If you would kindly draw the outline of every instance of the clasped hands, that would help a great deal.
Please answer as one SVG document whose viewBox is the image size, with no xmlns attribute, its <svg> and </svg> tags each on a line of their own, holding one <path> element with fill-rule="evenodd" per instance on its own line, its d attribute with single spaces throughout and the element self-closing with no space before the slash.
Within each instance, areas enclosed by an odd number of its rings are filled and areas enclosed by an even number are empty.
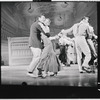
<svg viewBox="0 0 100 100">
<path fill-rule="evenodd" d="M 63 29 L 62 28 L 61 33 L 65 33 L 65 30 Z"/>
<path fill-rule="evenodd" d="M 63 28 L 58 34 L 54 36 L 56 39 L 60 39 L 58 38 L 61 37 L 65 32 L 65 30 Z"/>
</svg>

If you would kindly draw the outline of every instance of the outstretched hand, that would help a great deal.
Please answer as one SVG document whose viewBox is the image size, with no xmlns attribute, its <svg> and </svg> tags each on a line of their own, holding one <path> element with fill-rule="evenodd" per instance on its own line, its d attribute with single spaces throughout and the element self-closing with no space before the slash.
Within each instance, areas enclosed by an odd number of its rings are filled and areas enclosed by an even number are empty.
<svg viewBox="0 0 100 100">
<path fill-rule="evenodd" d="M 57 35 L 56 34 L 55 39 L 58 39 L 60 37 Z"/>
<path fill-rule="evenodd" d="M 95 35 L 95 39 L 98 39 L 98 36 Z"/>
<path fill-rule="evenodd" d="M 62 28 L 61 33 L 64 33 L 66 31 L 63 29 Z"/>
<path fill-rule="evenodd" d="M 58 35 L 60 38 L 62 36 L 62 32 L 59 32 Z"/>
</svg>

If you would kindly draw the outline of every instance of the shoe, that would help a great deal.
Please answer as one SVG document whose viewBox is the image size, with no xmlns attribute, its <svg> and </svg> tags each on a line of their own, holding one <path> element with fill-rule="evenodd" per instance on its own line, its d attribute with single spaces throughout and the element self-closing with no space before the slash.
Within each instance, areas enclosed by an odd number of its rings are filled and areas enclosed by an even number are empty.
<svg viewBox="0 0 100 100">
<path fill-rule="evenodd" d="M 70 67 L 70 64 L 65 65 L 68 67 Z"/>
<path fill-rule="evenodd" d="M 83 71 L 80 71 L 80 73 L 83 73 Z"/>
<path fill-rule="evenodd" d="M 32 74 L 34 73 L 30 74 L 32 73 L 27 73 L 28 76 L 36 78 L 37 77 L 39 76 L 37 75 Z"/>
<path fill-rule="evenodd" d="M 44 71 L 40 68 L 36 68 L 40 71 Z"/>
<path fill-rule="evenodd" d="M 81 68 L 88 73 L 92 73 L 91 72 L 90 68 L 84 67 Z"/>
<path fill-rule="evenodd" d="M 86 72 L 83 70 L 78 71 L 81 73 L 82 73 Z"/>
<path fill-rule="evenodd" d="M 38 70 L 38 77 L 40 75 L 41 77 L 42 73 L 42 72 L 41 68 L 37 68 Z"/>
<path fill-rule="evenodd" d="M 42 74 L 39 74 L 38 77 L 42 77 Z"/>
<path fill-rule="evenodd" d="M 61 66 L 64 67 L 65 66 L 62 62 Z"/>
<path fill-rule="evenodd" d="M 47 77 L 45 76 L 44 76 L 41 74 L 42 75 L 38 75 L 38 77 L 45 78 Z"/>
<path fill-rule="evenodd" d="M 47 74 L 43 74 L 42 77 L 43 78 L 47 77 Z"/>
<path fill-rule="evenodd" d="M 54 73 L 49 76 L 57 76 L 57 72 Z"/>
<path fill-rule="evenodd" d="M 51 74 L 55 74 L 52 72 L 48 72 L 48 76 L 53 75 Z"/>
<path fill-rule="evenodd" d="M 44 72 L 42 72 L 42 76 L 45 77 L 48 75 Z"/>
</svg>

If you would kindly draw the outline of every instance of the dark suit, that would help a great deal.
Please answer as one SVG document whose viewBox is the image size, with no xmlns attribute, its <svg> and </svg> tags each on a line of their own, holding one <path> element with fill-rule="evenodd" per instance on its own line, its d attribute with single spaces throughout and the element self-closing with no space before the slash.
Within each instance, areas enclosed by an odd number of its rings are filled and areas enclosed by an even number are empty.
<svg viewBox="0 0 100 100">
<path fill-rule="evenodd" d="M 36 71 L 35 70 L 40 58 L 41 54 L 41 49 L 43 49 L 43 43 L 41 43 L 41 32 L 45 34 L 45 35 L 48 35 L 44 33 L 44 32 L 41 27 L 38 23 L 38 21 L 37 21 L 31 25 L 30 32 L 29 42 L 29 46 L 33 54 L 34 55 L 32 60 L 29 66 L 28 71 L 29 72 L 33 72 L 35 74 Z M 36 72 L 36 74 L 37 74 L 37 73 Z"/>
<path fill-rule="evenodd" d="M 43 34 L 44 32 L 38 23 L 38 21 L 34 22 L 31 26 L 30 31 L 29 43 L 29 47 L 39 48 L 42 49 L 41 37 L 40 33 L 42 32 Z"/>
</svg>

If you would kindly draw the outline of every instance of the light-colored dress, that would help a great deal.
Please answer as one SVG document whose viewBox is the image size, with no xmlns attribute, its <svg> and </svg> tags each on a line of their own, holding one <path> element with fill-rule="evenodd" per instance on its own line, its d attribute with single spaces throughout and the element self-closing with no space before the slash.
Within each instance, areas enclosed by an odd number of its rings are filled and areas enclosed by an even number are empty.
<svg viewBox="0 0 100 100">
<path fill-rule="evenodd" d="M 48 71 L 51 72 L 55 72 L 53 73 L 60 71 L 60 64 L 55 52 L 54 51 L 53 45 L 51 41 L 47 36 L 42 33 L 41 34 L 41 38 L 44 44 L 44 48 L 41 55 L 39 66 L 41 68 L 45 71 L 48 72 Z"/>
</svg>

